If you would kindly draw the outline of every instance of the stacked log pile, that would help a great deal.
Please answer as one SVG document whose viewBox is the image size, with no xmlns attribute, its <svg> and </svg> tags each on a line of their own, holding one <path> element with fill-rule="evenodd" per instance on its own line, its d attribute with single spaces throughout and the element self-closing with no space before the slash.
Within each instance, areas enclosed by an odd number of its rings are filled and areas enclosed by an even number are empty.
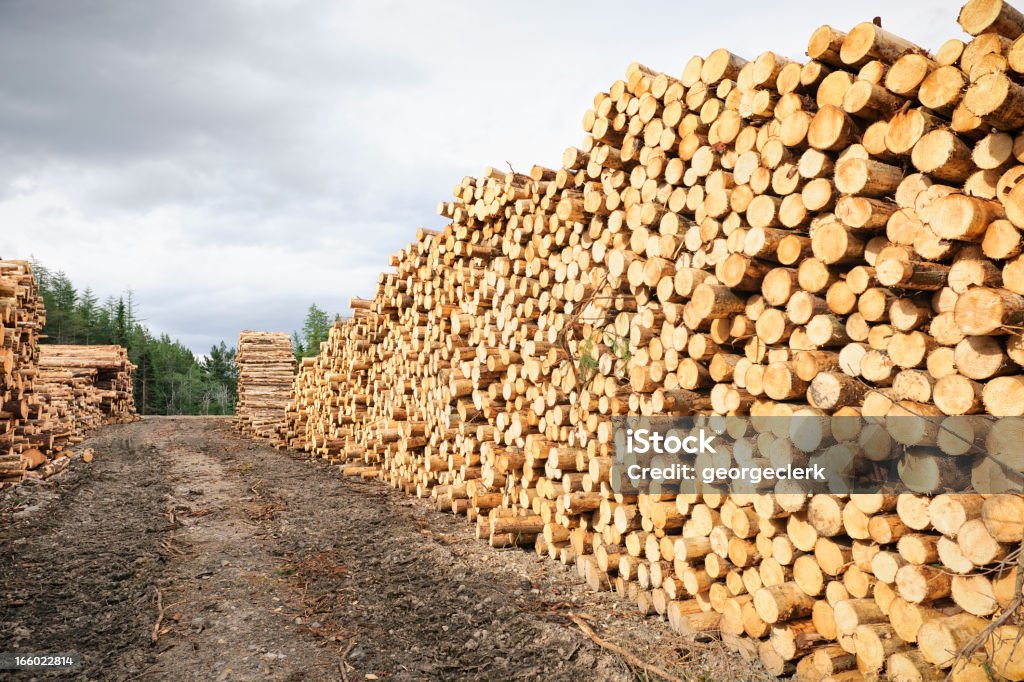
<svg viewBox="0 0 1024 682">
<path fill-rule="evenodd" d="M 806 460 L 788 433 L 775 433 L 760 417 L 933 415 L 954 431 L 962 415 L 1024 415 L 1024 134 L 1024 15 L 1003 2 L 971 0 L 959 15 L 968 40 L 952 39 L 932 53 L 870 22 L 844 32 L 825 25 L 813 33 L 803 62 L 768 51 L 749 60 L 723 49 L 690 60 L 681 73 L 665 74 L 635 63 L 585 112 L 583 143 L 564 152 L 562 169 L 486 173 L 460 182 L 439 212 L 451 222 L 440 232 L 421 230 L 381 276 L 373 299 L 352 301 L 353 318 L 335 325 L 319 356 L 302 362 L 277 442 L 340 462 L 348 474 L 377 478 L 470 518 L 493 546 L 532 545 L 536 552 L 575 566 L 593 589 L 615 588 L 683 633 L 718 630 L 733 646 L 757 654 L 770 672 L 804 680 L 917 679 L 1024 679 L 1024 647 L 1014 647 L 1019 628 L 1011 617 L 971 655 L 957 657 L 1018 595 L 1017 548 L 1024 537 L 1020 462 L 976 456 L 971 477 L 976 494 L 949 493 L 944 459 L 965 454 L 962 437 L 944 441 L 935 433 L 892 435 L 879 428 L 830 437 L 854 456 L 900 459 L 918 491 L 898 494 L 786 493 L 618 494 L 611 489 L 613 415 L 750 415 L 750 433 L 733 434 L 774 464 Z M 1013 454 L 1018 439 L 993 420 L 990 433 L 967 434 L 994 452 Z"/>
<path fill-rule="evenodd" d="M 285 419 L 284 410 L 288 402 L 292 382 L 295 377 L 295 360 L 289 335 L 282 333 L 243 331 L 240 335 L 236 359 L 239 370 L 236 422 L 242 432 L 254 437 L 266 439 L 277 439 Z"/>
<path fill-rule="evenodd" d="M 28 475 L 44 477 L 67 467 L 67 447 L 82 441 L 85 432 L 103 424 L 128 422 L 136 418 L 132 393 L 132 374 L 135 368 L 128 360 L 126 351 L 118 346 L 76 346 L 40 345 L 45 319 L 45 308 L 29 262 L 16 260 L 0 260 L 0 322 L 3 332 L 0 352 L 0 485 L 18 483 Z"/>
<path fill-rule="evenodd" d="M 133 392 L 133 377 L 135 366 L 129 361 L 126 349 L 116 345 L 95 346 L 45 344 L 40 346 L 36 387 L 40 434 L 35 444 L 45 452 L 58 453 L 83 440 L 85 433 L 106 424 L 127 423 L 136 419 Z"/>
<path fill-rule="evenodd" d="M 0 326 L 3 336 L 0 346 L 0 443 L 0 485 L 22 481 L 27 466 L 44 455 L 33 448 L 31 439 L 37 428 L 30 421 L 33 389 L 37 371 L 38 343 L 45 321 L 45 310 L 29 262 L 16 260 L 0 260 Z"/>
</svg>

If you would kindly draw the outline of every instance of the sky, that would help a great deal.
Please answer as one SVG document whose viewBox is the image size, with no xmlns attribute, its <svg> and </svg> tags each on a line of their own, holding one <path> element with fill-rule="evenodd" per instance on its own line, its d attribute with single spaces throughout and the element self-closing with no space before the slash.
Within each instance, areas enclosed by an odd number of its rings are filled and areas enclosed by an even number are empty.
<svg viewBox="0 0 1024 682">
<path fill-rule="evenodd" d="M 965 37 L 955 20 L 962 0 L 862 0 L 856 3 L 793 1 L 673 2 L 533 1 L 520 2 L 279 0 L 0 0 L 0 258 L 36 258 L 102 297 L 132 289 L 146 325 L 202 353 L 222 339 L 233 345 L 241 329 L 291 331 L 300 327 L 309 303 L 345 315 L 350 296 L 370 296 L 388 257 L 413 239 L 417 227 L 443 227 L 435 210 L 465 175 L 479 175 L 488 165 L 526 171 L 535 163 L 558 168 L 563 150 L 583 140 L 581 121 L 595 94 L 620 78 L 633 60 L 678 77 L 689 58 L 723 46 L 751 60 L 766 49 L 803 61 L 808 36 L 822 23 L 844 30 L 880 15 L 885 28 L 932 50 L 951 37 Z"/>
</svg>

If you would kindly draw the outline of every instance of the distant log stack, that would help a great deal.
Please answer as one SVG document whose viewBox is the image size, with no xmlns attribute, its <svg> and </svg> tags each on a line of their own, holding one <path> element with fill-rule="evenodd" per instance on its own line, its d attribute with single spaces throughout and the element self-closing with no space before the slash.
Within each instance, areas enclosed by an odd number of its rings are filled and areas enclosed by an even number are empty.
<svg viewBox="0 0 1024 682">
<path fill-rule="evenodd" d="M 37 384 L 38 410 L 37 420 L 39 424 L 35 445 L 52 457 L 70 445 L 81 442 L 87 432 L 104 425 L 129 422 L 136 419 L 133 391 L 133 377 L 135 366 L 129 361 L 126 349 L 116 345 L 92 346 L 45 344 L 39 347 L 39 371 Z"/>
<path fill-rule="evenodd" d="M 521 545 L 576 567 L 593 589 L 614 588 L 682 633 L 719 630 L 729 642 L 756 652 L 770 672 L 803 680 L 932 679 L 1024 679 L 1015 626 L 1005 626 L 973 656 L 956 653 L 1013 601 L 1017 569 L 1002 562 L 1024 538 L 1021 460 L 969 457 L 974 494 L 947 492 L 951 459 L 970 454 L 964 443 L 1019 454 L 1019 436 L 994 423 L 988 433 L 962 433 L 962 415 L 1024 415 L 1024 15 L 1002 1 L 970 0 L 959 17 L 971 40 L 948 40 L 934 54 L 868 21 L 845 32 L 824 25 L 811 35 L 804 64 L 769 51 L 749 60 L 721 48 L 669 75 L 635 63 L 584 113 L 584 143 L 565 151 L 562 168 L 517 173 L 488 169 L 482 178 L 464 178 L 439 212 L 451 222 L 439 232 L 422 229 L 381 276 L 373 299 L 352 301 L 353 318 L 335 325 L 319 356 L 302 361 L 277 442 L 340 463 L 345 473 L 377 479 L 473 520 L 479 537 L 498 547 Z M 850 457 L 897 459 L 909 491 L 898 495 L 786 494 L 785 486 L 759 494 L 625 495 L 611 490 L 612 416 L 623 415 L 933 415 L 958 438 L 921 433 L 898 442 L 880 429 L 827 436 Z M 783 463 L 806 457 L 789 438 L 752 419 L 745 447 Z"/>
<path fill-rule="evenodd" d="M 280 333 L 244 331 L 240 336 L 236 359 L 239 369 L 238 392 L 238 402 L 236 410 L 236 421 L 241 431 L 255 437 L 267 439 L 277 439 L 285 421 L 285 411 L 294 377 L 295 359 L 288 334 Z"/>
<path fill-rule="evenodd" d="M 96 378 L 96 369 L 41 368 L 36 383 L 37 392 L 35 410 L 35 420 L 39 427 L 34 438 L 36 447 L 45 453 L 59 453 L 83 440 L 85 432 L 100 426 L 103 418 L 99 403 L 99 394 L 91 390 Z M 45 351 L 41 350 L 41 356 L 45 356 Z"/>
</svg>

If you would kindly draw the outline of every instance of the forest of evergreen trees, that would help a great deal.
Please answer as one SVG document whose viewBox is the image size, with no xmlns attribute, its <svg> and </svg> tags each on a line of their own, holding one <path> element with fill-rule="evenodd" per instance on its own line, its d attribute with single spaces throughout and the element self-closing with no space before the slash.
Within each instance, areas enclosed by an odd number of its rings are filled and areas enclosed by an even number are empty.
<svg viewBox="0 0 1024 682">
<path fill-rule="evenodd" d="M 139 319 L 137 306 L 131 290 L 118 297 L 109 296 L 101 302 L 89 286 L 79 291 L 63 271 L 52 272 L 41 264 L 33 262 L 33 270 L 39 282 L 47 313 L 44 343 L 71 344 L 117 344 L 127 348 L 130 360 L 137 366 L 134 385 L 136 405 L 140 413 L 162 415 L 203 414 L 232 414 L 236 403 L 237 369 L 234 359 L 236 350 L 222 342 L 212 347 L 207 356 L 198 358 L 186 346 L 164 334 L 156 336 Z"/>
<path fill-rule="evenodd" d="M 101 301 L 91 288 L 78 289 L 65 273 L 51 271 L 38 262 L 33 262 L 33 270 L 39 282 L 47 313 L 44 343 L 71 344 L 117 344 L 127 348 L 130 360 L 137 366 L 134 385 L 136 405 L 140 414 L 163 415 L 216 415 L 233 414 L 237 398 L 238 373 L 235 358 L 236 349 L 222 341 L 212 347 L 206 356 L 198 357 L 179 341 L 165 334 L 154 335 L 140 319 L 138 307 L 131 290 L 118 297 L 109 296 Z M 333 319 L 314 304 L 310 306 L 303 329 L 294 333 L 293 340 L 297 358 L 318 354 L 320 342 L 326 339 Z"/>
</svg>

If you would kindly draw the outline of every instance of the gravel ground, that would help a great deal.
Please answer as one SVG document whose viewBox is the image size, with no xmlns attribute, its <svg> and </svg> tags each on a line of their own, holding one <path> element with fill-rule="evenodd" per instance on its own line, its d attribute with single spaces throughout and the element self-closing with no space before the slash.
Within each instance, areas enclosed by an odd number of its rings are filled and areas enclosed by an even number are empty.
<svg viewBox="0 0 1024 682">
<path fill-rule="evenodd" d="M 617 680 L 646 679 L 618 656 L 595 645 L 567 618 L 579 614 L 603 637 L 687 680 L 753 678 L 749 664 L 717 647 L 689 645 L 660 622 L 645 618 L 615 595 L 587 592 L 572 570 L 523 550 L 496 550 L 475 539 L 465 519 L 433 511 L 425 501 L 408 498 L 378 483 L 341 478 L 335 469 L 241 439 L 224 418 L 147 418 L 134 424 L 104 428 L 84 443 L 97 451 L 92 465 L 76 460 L 68 474 L 0 492 L 0 651 L 35 652 L 78 651 L 83 666 L 67 676 L 80 679 L 271 680 Z M 19 679 L 62 675 L 20 672 Z"/>
</svg>

